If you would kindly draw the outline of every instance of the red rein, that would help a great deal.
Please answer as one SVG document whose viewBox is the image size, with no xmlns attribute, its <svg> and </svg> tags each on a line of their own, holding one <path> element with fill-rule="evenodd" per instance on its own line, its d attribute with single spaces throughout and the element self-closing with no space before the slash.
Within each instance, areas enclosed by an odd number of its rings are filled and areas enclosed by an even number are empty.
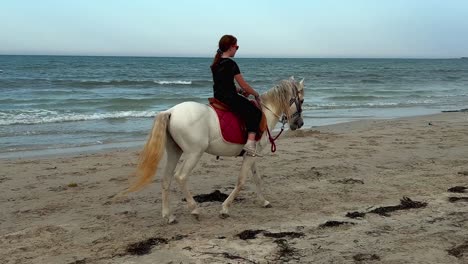
<svg viewBox="0 0 468 264">
<path fill-rule="evenodd" d="M 274 152 L 276 151 L 276 147 L 275 140 L 280 136 L 284 129 L 284 127 L 282 127 L 280 132 L 273 138 L 271 135 L 270 131 L 267 127 L 268 137 L 269 135 L 269 140 L 271 144 L 271 152 L 275 153 Z"/>
</svg>

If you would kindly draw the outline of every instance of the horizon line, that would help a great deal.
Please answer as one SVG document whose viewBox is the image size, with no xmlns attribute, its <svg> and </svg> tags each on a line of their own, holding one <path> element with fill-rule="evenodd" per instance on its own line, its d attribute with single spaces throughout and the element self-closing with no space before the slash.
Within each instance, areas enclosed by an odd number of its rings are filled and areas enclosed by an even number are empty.
<svg viewBox="0 0 468 264">
<path fill-rule="evenodd" d="M 332 57 L 334 56 L 326 57 L 320 57 L 306 56 L 302 57 L 294 56 L 256 56 L 238 56 L 235 58 L 244 59 L 464 59 L 468 58 L 464 56 L 456 57 L 367 57 L 363 56 L 363 57 L 350 56 L 348 57 L 344 56 Z M 68 57 L 124 57 L 147 58 L 212 58 L 214 57 L 201 56 L 191 55 L 193 56 L 169 55 L 111 55 L 86 55 L 82 54 L 78 55 L 74 54 L 1 54 L 0 52 L 0 56 L 45 56 Z"/>
</svg>

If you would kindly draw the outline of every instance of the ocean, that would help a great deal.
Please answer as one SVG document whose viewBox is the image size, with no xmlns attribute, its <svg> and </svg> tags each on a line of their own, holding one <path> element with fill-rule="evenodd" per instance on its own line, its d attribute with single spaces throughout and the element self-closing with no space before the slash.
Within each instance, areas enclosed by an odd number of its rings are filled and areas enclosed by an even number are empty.
<svg viewBox="0 0 468 264">
<path fill-rule="evenodd" d="M 207 98 L 212 96 L 212 82 L 210 68 L 212 58 L 115 57 L 57 56 L 0 56 L 0 158 L 24 156 L 31 154 L 54 154 L 77 150 L 101 149 L 109 147 L 142 145 L 152 125 L 153 118 L 158 112 L 184 101 L 207 103 Z M 329 59 L 235 58 L 245 78 L 259 93 L 267 91 L 281 80 L 293 76 L 297 79 L 305 78 L 305 101 L 303 105 L 305 128 L 363 119 L 393 118 L 437 113 L 443 110 L 456 110 L 468 107 L 468 60 L 460 59 Z"/>
</svg>

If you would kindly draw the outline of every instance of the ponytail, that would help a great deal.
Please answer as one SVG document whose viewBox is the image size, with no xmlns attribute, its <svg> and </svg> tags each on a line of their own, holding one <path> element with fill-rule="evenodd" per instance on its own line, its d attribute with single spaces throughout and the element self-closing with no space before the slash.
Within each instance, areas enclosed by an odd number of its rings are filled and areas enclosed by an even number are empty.
<svg viewBox="0 0 468 264">
<path fill-rule="evenodd" d="M 213 70 L 215 70 L 220 60 L 223 53 L 224 52 L 228 50 L 232 45 L 236 45 L 237 43 L 237 38 L 231 35 L 225 35 L 220 38 L 218 46 L 220 46 L 219 47 L 216 53 L 212 64 L 210 67 Z"/>
<path fill-rule="evenodd" d="M 214 58 L 212 65 L 209 67 L 213 70 L 215 69 L 217 65 L 221 58 L 223 51 L 222 53 L 221 49 L 218 49 Z"/>
</svg>

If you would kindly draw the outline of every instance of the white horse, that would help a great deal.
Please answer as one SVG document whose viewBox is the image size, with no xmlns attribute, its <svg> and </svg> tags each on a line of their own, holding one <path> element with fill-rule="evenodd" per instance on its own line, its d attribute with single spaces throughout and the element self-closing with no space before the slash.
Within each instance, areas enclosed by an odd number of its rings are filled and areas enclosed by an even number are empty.
<svg viewBox="0 0 468 264">
<path fill-rule="evenodd" d="M 169 190 L 172 178 L 175 177 L 185 197 L 192 215 L 198 219 L 199 209 L 197 204 L 187 186 L 188 175 L 196 165 L 204 152 L 218 156 L 238 156 L 241 152 L 244 145 L 225 142 L 222 138 L 218 118 L 214 110 L 207 105 L 194 102 L 184 102 L 158 114 L 155 119 L 152 130 L 141 154 L 136 174 L 138 178 L 134 184 L 129 188 L 128 192 L 140 190 L 144 186 L 151 183 L 161 159 L 166 152 L 166 165 L 162 172 L 162 216 L 170 223 L 175 223 L 176 219 L 169 209 Z M 282 116 L 288 121 L 291 131 L 301 127 L 303 123 L 301 106 L 304 100 L 304 79 L 297 83 L 292 76 L 289 80 L 284 80 L 261 96 L 262 109 L 266 116 L 268 128 L 271 132 Z M 262 193 L 262 180 L 257 170 L 255 162 L 258 157 L 243 155 L 243 162 L 236 186 L 227 199 L 223 202 L 220 216 L 224 218 L 229 216 L 229 207 L 245 183 L 248 172 L 252 173 L 257 189 L 258 196 L 262 203 L 263 207 L 270 207 L 270 202 L 265 199 Z M 261 151 L 268 143 L 268 134 L 266 130 L 257 145 L 257 151 Z M 176 165 L 183 154 L 183 160 L 176 171 Z"/>
</svg>

